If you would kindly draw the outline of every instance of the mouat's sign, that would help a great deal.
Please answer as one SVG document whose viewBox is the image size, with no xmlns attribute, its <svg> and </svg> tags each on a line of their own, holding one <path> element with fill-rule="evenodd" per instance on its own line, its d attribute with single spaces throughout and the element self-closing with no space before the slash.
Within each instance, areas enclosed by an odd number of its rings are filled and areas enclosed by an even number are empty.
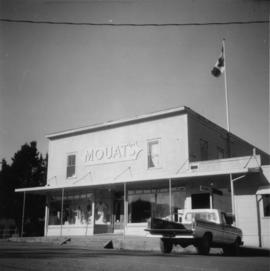
<svg viewBox="0 0 270 271">
<path fill-rule="evenodd" d="M 90 165 L 107 163 L 120 162 L 126 161 L 135 160 L 137 159 L 139 154 L 142 150 L 138 145 L 136 141 L 135 143 L 131 143 L 114 145 L 107 146 L 95 148 L 92 148 L 85 151 L 84 157 L 84 161 L 86 165 Z"/>
</svg>

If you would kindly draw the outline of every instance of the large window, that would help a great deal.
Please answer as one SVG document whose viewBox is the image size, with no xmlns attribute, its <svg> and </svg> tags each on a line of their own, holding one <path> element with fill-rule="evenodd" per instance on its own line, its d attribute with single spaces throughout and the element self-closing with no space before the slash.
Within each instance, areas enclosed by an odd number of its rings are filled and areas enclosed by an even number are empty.
<svg viewBox="0 0 270 271">
<path fill-rule="evenodd" d="M 170 213 L 170 203 L 169 190 L 165 188 L 161 189 L 135 190 L 128 191 L 128 223 L 134 223 L 146 222 L 149 218 L 153 217 L 165 219 L 170 219 L 170 214 L 174 216 L 178 214 L 178 210 L 184 209 L 184 203 L 186 195 L 182 188 L 176 187 L 172 188 L 171 201 L 171 205 L 172 209 Z"/>
<path fill-rule="evenodd" d="M 93 196 L 91 193 L 75 194 L 69 194 L 64 195 L 63 202 L 63 216 L 62 221 L 63 225 L 83 225 L 90 224 L 92 220 L 92 206 Z M 61 196 L 51 196 L 49 204 L 49 225 L 61 225 L 61 203 L 62 201 Z"/>
<path fill-rule="evenodd" d="M 263 205 L 264 217 L 269 217 L 270 215 L 270 194 L 264 194 L 263 196 L 262 194 Z"/>
<path fill-rule="evenodd" d="M 153 140 L 148 142 L 148 168 L 153 168 L 160 167 L 160 144 L 159 140 Z"/>
<path fill-rule="evenodd" d="M 76 155 L 74 154 L 72 154 L 67 156 L 67 167 L 66 176 L 67 178 L 71 178 L 75 176 L 76 166 Z"/>
</svg>

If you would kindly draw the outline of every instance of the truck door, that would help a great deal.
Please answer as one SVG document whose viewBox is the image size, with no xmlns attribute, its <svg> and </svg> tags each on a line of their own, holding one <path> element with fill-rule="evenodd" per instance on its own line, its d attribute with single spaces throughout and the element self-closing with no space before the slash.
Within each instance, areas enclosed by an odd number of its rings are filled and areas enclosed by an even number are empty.
<svg viewBox="0 0 270 271">
<path fill-rule="evenodd" d="M 223 226 L 223 243 L 233 243 L 234 241 L 235 236 L 234 236 L 232 227 L 230 226 L 232 225 L 227 224 L 227 222 L 226 218 L 225 213 L 221 213 L 221 222 Z"/>
</svg>

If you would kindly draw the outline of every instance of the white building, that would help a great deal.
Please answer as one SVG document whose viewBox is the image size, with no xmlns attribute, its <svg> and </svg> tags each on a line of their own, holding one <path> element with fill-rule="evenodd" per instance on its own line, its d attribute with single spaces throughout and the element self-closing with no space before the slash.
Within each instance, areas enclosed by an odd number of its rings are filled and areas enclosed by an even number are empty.
<svg viewBox="0 0 270 271">
<path fill-rule="evenodd" d="M 45 218 L 45 236 L 70 235 L 90 235 L 107 232 L 137 235 L 144 235 L 148 219 L 152 216 L 177 220 L 182 209 L 189 208 L 216 208 L 235 213 L 237 226 L 243 230 L 245 244 L 266 247 L 270 247 L 270 176 L 269 155 L 256 149 L 251 145 L 186 107 L 182 107 L 123 120 L 55 133 L 48 135 L 49 145 L 48 177 L 46 187 L 16 189 L 17 192 L 46 194 L 47 200 Z"/>
</svg>

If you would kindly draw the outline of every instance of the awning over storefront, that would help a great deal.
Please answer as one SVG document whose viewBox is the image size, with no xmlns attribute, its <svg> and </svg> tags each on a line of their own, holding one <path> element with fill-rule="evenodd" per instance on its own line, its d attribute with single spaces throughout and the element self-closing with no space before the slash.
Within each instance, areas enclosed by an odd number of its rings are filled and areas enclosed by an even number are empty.
<svg viewBox="0 0 270 271">
<path fill-rule="evenodd" d="M 252 174 L 260 172 L 261 168 L 261 163 L 260 156 L 256 155 L 257 156 L 249 156 L 232 158 L 224 159 L 213 160 L 189 163 L 187 167 L 183 170 L 179 170 L 174 174 L 169 174 L 158 177 L 152 178 L 143 178 L 138 179 L 129 177 L 124 180 L 118 180 L 114 178 L 106 180 L 94 180 L 89 183 L 75 183 L 67 185 L 47 185 L 42 187 L 38 187 L 22 188 L 15 189 L 15 192 L 24 192 L 32 194 L 46 194 L 50 192 L 55 192 L 63 190 L 61 189 L 70 190 L 91 189 L 98 188 L 102 186 L 120 185 L 125 183 L 146 182 L 154 181 L 171 180 L 181 180 L 188 179 L 211 176 L 217 176 L 233 174 Z"/>
</svg>

